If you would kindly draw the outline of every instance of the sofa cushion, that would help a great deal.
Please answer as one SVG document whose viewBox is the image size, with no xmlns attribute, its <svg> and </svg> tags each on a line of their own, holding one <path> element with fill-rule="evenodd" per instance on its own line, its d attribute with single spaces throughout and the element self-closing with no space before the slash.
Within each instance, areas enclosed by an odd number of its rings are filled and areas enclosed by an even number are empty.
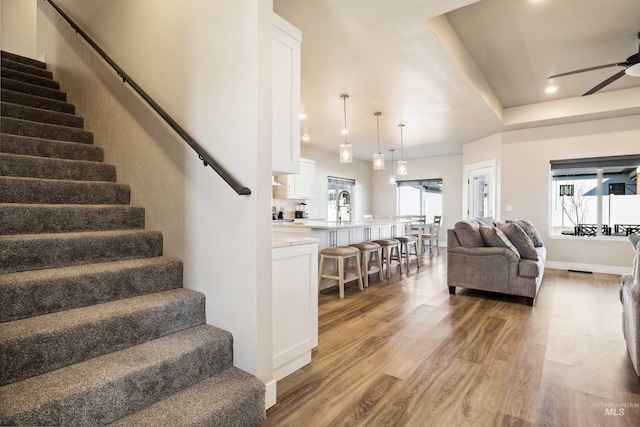
<svg viewBox="0 0 640 427">
<path fill-rule="evenodd" d="M 475 221 L 470 221 L 466 220 L 457 222 L 454 226 L 454 230 L 457 238 L 461 245 L 461 246 L 469 248 L 470 247 L 481 247 L 485 246 L 481 235 L 479 229 L 479 224 Z"/>
<path fill-rule="evenodd" d="M 636 249 L 638 248 L 638 244 L 640 241 L 640 233 L 639 233 L 636 232 L 629 235 L 629 239 L 635 250 Z"/>
<path fill-rule="evenodd" d="M 480 233 L 486 246 L 493 247 L 503 247 L 511 249 L 515 253 L 520 260 L 521 256 L 519 251 L 502 231 L 494 227 L 490 227 L 480 226 Z"/>
<path fill-rule="evenodd" d="M 534 247 L 540 247 L 544 246 L 543 242 L 538 232 L 532 222 L 528 220 L 516 220 L 512 222 L 514 222 L 520 226 L 527 234 L 530 238 L 533 243 Z"/>
<path fill-rule="evenodd" d="M 498 228 L 505 234 L 518 250 L 523 259 L 527 259 L 538 260 L 538 255 L 532 241 L 525 231 L 516 223 L 508 223 L 504 224 L 498 224 Z"/>
<path fill-rule="evenodd" d="M 493 217 L 480 217 L 482 218 L 477 218 L 476 220 L 480 225 L 481 226 L 491 227 L 495 227 L 495 221 Z"/>
</svg>

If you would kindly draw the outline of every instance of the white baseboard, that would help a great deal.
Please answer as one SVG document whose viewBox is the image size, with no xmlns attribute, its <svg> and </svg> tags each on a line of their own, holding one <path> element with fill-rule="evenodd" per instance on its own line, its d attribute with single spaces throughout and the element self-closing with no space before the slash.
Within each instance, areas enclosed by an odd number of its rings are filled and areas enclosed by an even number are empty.
<svg viewBox="0 0 640 427">
<path fill-rule="evenodd" d="M 276 389 L 276 381 L 274 380 L 267 383 L 266 383 L 265 406 L 265 410 L 269 409 L 270 408 L 276 404 L 276 396 L 277 398 Z"/>
<path fill-rule="evenodd" d="M 567 262 L 560 262 L 547 260 L 545 264 L 545 268 L 564 270 L 572 270 L 608 274 L 621 275 L 631 271 L 631 266 L 627 267 L 614 266 L 604 265 L 586 264 Z"/>
</svg>

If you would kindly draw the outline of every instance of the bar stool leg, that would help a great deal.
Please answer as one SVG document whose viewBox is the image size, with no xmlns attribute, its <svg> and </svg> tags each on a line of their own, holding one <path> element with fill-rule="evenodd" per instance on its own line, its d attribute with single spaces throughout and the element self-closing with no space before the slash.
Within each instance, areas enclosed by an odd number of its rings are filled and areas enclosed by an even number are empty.
<svg viewBox="0 0 640 427">
<path fill-rule="evenodd" d="M 399 247 L 399 245 L 395 245 L 394 247 L 395 249 L 396 257 L 397 261 L 398 259 L 399 265 L 398 264 L 400 272 L 401 276 L 403 274 L 402 265 L 402 259 Z M 392 253 L 392 250 L 389 250 L 390 254 Z"/>
<path fill-rule="evenodd" d="M 383 271 L 381 257 L 381 253 L 382 249 L 378 247 L 375 252 L 376 260 L 378 268 L 378 273 L 380 282 L 381 280 L 382 282 L 384 277 L 383 275 Z"/>
<path fill-rule="evenodd" d="M 409 256 L 410 256 L 409 251 L 409 247 L 408 243 L 401 243 L 400 246 L 400 258 L 406 258 L 406 270 L 408 274 L 410 270 L 409 267 L 409 261 L 410 263 Z"/>
<path fill-rule="evenodd" d="M 320 284 L 322 280 L 323 270 L 325 255 L 321 253 L 319 265 L 318 284 Z"/>
<path fill-rule="evenodd" d="M 366 252 L 361 253 L 362 263 L 362 270 L 364 277 L 364 287 L 368 289 L 369 281 L 369 272 L 368 274 L 369 269 L 370 255 L 372 253 L 364 251 Z"/>
<path fill-rule="evenodd" d="M 385 249 L 386 249 L 386 255 L 385 259 L 386 261 L 387 279 L 391 279 L 391 260 L 392 248 L 391 246 L 387 246 L 386 248 L 383 248 L 383 258 Z"/>
<path fill-rule="evenodd" d="M 356 267 L 358 278 L 359 286 L 359 290 L 363 290 L 362 272 L 360 267 L 361 263 L 360 257 L 360 253 L 359 252 L 355 254 L 356 258 Z"/>
<path fill-rule="evenodd" d="M 340 298 L 344 298 L 344 257 L 335 258 L 338 265 L 338 274 L 339 290 L 339 294 Z"/>
</svg>

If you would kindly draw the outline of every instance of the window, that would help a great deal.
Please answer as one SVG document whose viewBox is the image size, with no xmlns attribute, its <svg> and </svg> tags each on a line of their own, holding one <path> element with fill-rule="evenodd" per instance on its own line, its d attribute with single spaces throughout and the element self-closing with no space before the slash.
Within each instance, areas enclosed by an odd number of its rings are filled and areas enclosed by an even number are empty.
<svg viewBox="0 0 640 427">
<path fill-rule="evenodd" d="M 568 184 L 570 185 L 560 185 L 560 190 L 559 195 L 562 196 L 573 196 L 574 194 L 574 185 L 572 184 Z"/>
<path fill-rule="evenodd" d="M 626 189 L 626 187 L 624 183 L 610 183 L 609 186 L 609 195 L 625 195 Z"/>
<path fill-rule="evenodd" d="M 640 168 L 640 155 L 564 160 L 551 162 L 551 231 L 551 235 L 596 236 L 600 235 L 625 236 L 640 228 L 640 197 L 637 184 Z"/>
<path fill-rule="evenodd" d="M 412 215 L 424 215 L 428 218 L 438 215 L 442 216 L 442 191 L 443 183 L 442 179 L 432 179 L 428 180 L 397 181 L 398 199 L 398 205 L 397 214 L 401 216 Z"/>
</svg>

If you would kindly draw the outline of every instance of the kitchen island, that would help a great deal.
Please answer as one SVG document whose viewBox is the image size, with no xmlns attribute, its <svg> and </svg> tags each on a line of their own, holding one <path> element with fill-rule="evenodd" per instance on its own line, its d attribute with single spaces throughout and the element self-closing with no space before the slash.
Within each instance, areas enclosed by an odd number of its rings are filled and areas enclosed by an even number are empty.
<svg viewBox="0 0 640 427">
<path fill-rule="evenodd" d="M 318 239 L 318 246 L 319 250 L 329 247 L 344 246 L 354 243 L 394 237 L 404 235 L 404 227 L 408 222 L 405 220 L 389 219 L 385 220 L 381 219 L 374 219 L 355 222 L 317 221 L 313 221 L 286 223 L 274 223 L 272 227 L 274 238 L 281 233 L 296 235 L 302 237 L 312 237 Z"/>
<path fill-rule="evenodd" d="M 375 219 L 355 222 L 316 221 L 277 223 L 272 224 L 274 242 L 280 236 L 307 238 L 318 238 L 318 252 L 327 247 L 346 246 L 350 244 L 388 238 L 403 235 L 407 220 L 387 219 Z M 327 279 L 323 279 L 319 285 L 320 290 L 335 286 L 337 282 Z"/>
</svg>

